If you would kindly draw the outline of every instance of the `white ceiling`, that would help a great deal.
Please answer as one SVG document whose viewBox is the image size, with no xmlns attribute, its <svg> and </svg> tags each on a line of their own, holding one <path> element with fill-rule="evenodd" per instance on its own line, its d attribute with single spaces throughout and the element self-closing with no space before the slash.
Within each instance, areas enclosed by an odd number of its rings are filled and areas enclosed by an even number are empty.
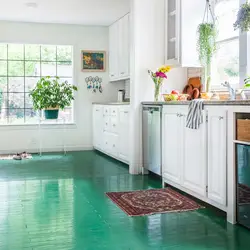
<svg viewBox="0 0 250 250">
<path fill-rule="evenodd" d="M 109 25 L 124 15 L 129 12 L 129 6 L 130 0 L 0 0 L 0 20 L 46 23 L 58 23 L 90 25 Z M 26 6 L 27 2 L 31 5 L 37 4 L 36 8 Z"/>
</svg>

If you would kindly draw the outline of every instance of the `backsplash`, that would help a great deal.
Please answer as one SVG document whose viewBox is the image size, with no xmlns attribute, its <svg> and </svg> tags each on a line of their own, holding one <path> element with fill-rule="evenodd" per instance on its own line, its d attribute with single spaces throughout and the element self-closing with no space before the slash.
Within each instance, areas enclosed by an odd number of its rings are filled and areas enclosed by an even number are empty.
<svg viewBox="0 0 250 250">
<path fill-rule="evenodd" d="M 187 71 L 187 75 L 188 79 L 194 77 L 202 77 L 203 71 L 203 69 L 201 68 L 188 68 Z"/>
<path fill-rule="evenodd" d="M 130 79 L 126 80 L 125 81 L 125 99 L 130 99 Z"/>
</svg>

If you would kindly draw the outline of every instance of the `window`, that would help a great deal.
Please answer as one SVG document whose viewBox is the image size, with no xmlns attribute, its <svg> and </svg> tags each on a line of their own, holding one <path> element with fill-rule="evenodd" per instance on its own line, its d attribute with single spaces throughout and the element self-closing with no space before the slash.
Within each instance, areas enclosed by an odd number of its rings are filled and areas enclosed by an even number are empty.
<svg viewBox="0 0 250 250">
<path fill-rule="evenodd" d="M 239 10 L 239 0 L 214 0 L 214 10 L 218 29 L 217 44 L 217 52 L 213 59 L 212 63 L 211 72 L 212 79 L 211 86 L 212 89 L 219 89 L 223 88 L 220 83 L 227 81 L 235 87 L 239 87 L 239 32 L 234 30 L 233 25 L 236 19 L 238 8 Z"/>
<path fill-rule="evenodd" d="M 0 44 L 0 125 L 11 124 L 15 125 L 24 124 L 38 124 L 38 113 L 32 109 L 32 101 L 29 95 L 30 90 L 34 87 L 39 79 L 46 76 L 56 77 L 56 76 L 60 77 L 62 81 L 67 81 L 72 84 L 73 80 L 72 51 L 72 46 L 37 45 L 9 44 Z M 59 112 L 59 117 L 64 118 L 66 123 L 70 123 L 73 122 L 73 111 L 72 106 L 62 111 Z"/>
</svg>

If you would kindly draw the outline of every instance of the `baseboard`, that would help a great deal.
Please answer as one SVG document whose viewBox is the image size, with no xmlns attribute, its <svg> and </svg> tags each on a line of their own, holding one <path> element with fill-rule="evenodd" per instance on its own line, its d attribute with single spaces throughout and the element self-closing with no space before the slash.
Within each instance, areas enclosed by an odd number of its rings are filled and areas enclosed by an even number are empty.
<svg viewBox="0 0 250 250">
<path fill-rule="evenodd" d="M 30 153 L 39 153 L 39 149 L 37 148 L 26 149 L 22 148 L 23 149 L 8 149 L 0 150 L 0 154 L 14 154 L 18 152 L 21 152 L 26 151 Z M 77 151 L 86 151 L 93 150 L 93 146 L 80 145 L 78 146 L 66 146 L 66 151 L 70 152 Z M 57 152 L 63 152 L 63 148 L 61 147 L 55 147 L 51 148 L 44 148 L 42 149 L 42 153 Z"/>
</svg>

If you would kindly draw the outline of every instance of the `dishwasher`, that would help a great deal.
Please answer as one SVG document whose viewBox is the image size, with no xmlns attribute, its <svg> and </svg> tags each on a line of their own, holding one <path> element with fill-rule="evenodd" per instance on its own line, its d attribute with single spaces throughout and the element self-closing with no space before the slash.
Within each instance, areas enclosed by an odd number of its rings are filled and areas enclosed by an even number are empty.
<svg viewBox="0 0 250 250">
<path fill-rule="evenodd" d="M 143 152 L 143 167 L 151 172 L 152 172 L 158 175 L 161 175 L 161 140 L 161 128 L 162 110 L 162 106 L 158 106 L 154 105 L 154 106 L 143 105 L 142 116 L 142 130 Z"/>
</svg>

